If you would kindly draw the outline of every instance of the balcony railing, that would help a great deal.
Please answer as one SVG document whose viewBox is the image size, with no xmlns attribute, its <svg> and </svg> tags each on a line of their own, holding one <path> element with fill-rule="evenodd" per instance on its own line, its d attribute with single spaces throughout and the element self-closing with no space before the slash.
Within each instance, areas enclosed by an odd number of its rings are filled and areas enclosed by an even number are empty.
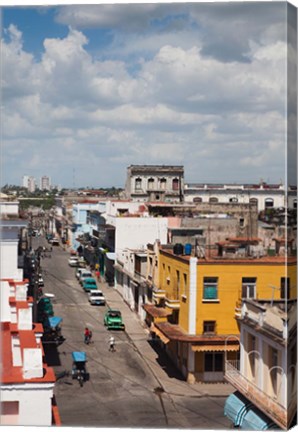
<svg viewBox="0 0 298 432">
<path fill-rule="evenodd" d="M 236 360 L 232 361 L 226 361 L 225 378 L 238 390 L 252 402 L 262 410 L 276 423 L 283 428 L 287 428 L 288 426 L 287 422 L 288 416 L 287 409 L 283 406 L 273 397 L 269 395 L 260 389 L 252 382 L 247 379 L 240 371 L 240 361 Z"/>
</svg>

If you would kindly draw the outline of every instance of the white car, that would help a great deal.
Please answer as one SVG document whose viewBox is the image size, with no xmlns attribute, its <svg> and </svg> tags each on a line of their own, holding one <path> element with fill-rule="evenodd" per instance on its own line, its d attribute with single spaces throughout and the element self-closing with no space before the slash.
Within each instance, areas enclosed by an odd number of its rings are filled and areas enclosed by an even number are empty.
<svg viewBox="0 0 298 432">
<path fill-rule="evenodd" d="M 76 272 L 76 278 L 79 279 L 81 275 L 81 272 L 87 270 L 85 268 L 79 267 Z"/>
<path fill-rule="evenodd" d="M 60 242 L 59 244 L 59 239 L 57 238 L 53 238 L 51 242 L 52 246 L 59 246 Z"/>
<path fill-rule="evenodd" d="M 77 257 L 70 257 L 68 260 L 68 262 L 69 266 L 73 267 L 77 267 L 79 262 L 79 258 Z"/>
<path fill-rule="evenodd" d="M 88 299 L 91 305 L 105 305 L 106 301 L 106 300 L 102 291 L 98 290 L 94 290 L 88 294 Z"/>
</svg>

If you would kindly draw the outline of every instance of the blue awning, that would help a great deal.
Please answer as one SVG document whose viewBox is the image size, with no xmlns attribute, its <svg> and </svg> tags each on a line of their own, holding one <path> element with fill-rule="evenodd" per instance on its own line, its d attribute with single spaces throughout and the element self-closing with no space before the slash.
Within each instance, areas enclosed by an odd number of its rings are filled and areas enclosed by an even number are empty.
<svg viewBox="0 0 298 432">
<path fill-rule="evenodd" d="M 264 414 L 257 408 L 253 406 L 249 408 L 247 412 L 245 414 L 241 425 L 241 429 L 246 430 L 259 430 L 257 431 L 272 429 L 280 429 L 273 421 Z"/>
<path fill-rule="evenodd" d="M 72 352 L 72 355 L 73 361 L 78 362 L 86 362 L 86 353 L 84 352 Z"/>
<path fill-rule="evenodd" d="M 250 401 L 243 396 L 240 392 L 236 391 L 236 392 L 230 395 L 227 399 L 225 403 L 224 411 L 224 415 L 226 416 L 233 422 L 234 426 L 241 426 L 244 415 L 246 414 L 250 406 L 252 405 Z"/>
<path fill-rule="evenodd" d="M 61 317 L 53 316 L 54 317 L 50 317 L 48 318 L 49 324 L 49 325 L 51 328 L 55 328 L 62 322 L 62 318 Z"/>
</svg>

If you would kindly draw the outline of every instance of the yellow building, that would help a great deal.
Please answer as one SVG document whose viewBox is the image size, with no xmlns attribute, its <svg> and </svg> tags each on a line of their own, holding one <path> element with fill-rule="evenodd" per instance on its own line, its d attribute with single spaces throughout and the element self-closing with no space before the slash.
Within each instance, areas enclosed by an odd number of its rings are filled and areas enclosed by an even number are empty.
<svg viewBox="0 0 298 432">
<path fill-rule="evenodd" d="M 147 323 L 151 325 L 151 329 L 162 341 L 168 354 L 185 377 L 189 382 L 200 381 L 224 381 L 224 366 L 225 360 L 236 360 L 239 355 L 239 328 L 236 319 L 241 310 L 241 300 L 245 298 L 262 299 L 296 298 L 296 258 L 288 258 L 286 263 L 285 257 L 273 257 L 251 258 L 236 255 L 232 258 L 223 252 L 223 244 L 218 244 L 217 254 L 203 258 L 199 258 L 189 255 L 184 255 L 168 247 L 159 248 L 158 270 L 159 274 L 158 286 L 152 294 L 156 304 L 143 306 L 147 313 Z"/>
</svg>

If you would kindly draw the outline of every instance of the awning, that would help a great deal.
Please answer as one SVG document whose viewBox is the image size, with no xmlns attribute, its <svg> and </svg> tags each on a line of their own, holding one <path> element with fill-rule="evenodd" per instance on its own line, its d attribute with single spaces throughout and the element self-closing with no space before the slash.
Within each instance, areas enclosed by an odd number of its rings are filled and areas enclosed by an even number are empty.
<svg viewBox="0 0 298 432">
<path fill-rule="evenodd" d="M 252 405 L 250 401 L 245 398 L 240 392 L 236 391 L 236 392 L 230 395 L 227 399 L 225 403 L 224 410 L 224 415 L 226 416 L 233 422 L 234 426 L 241 426 L 242 424 L 243 418 L 250 406 Z"/>
<path fill-rule="evenodd" d="M 241 429 L 246 430 L 256 430 L 260 431 L 261 430 L 276 429 L 280 429 L 273 421 L 264 414 L 257 408 L 255 406 L 251 406 L 245 413 L 241 425 Z"/>
<path fill-rule="evenodd" d="M 116 259 L 116 253 L 114 252 L 108 252 L 107 251 L 106 256 L 109 260 L 111 260 L 115 261 Z"/>
<path fill-rule="evenodd" d="M 213 345 L 207 344 L 205 345 L 192 345 L 192 351 L 197 352 L 217 351 L 225 352 L 226 351 L 239 351 L 240 347 L 239 345 Z"/>
<path fill-rule="evenodd" d="M 158 329 L 157 328 L 153 323 L 150 328 L 150 330 L 156 334 L 162 341 L 162 342 L 166 344 L 171 340 L 169 339 Z"/>
<path fill-rule="evenodd" d="M 62 321 L 62 318 L 57 316 L 52 316 L 54 317 L 49 317 L 48 319 L 50 327 L 53 328 L 57 327 Z"/>
</svg>

